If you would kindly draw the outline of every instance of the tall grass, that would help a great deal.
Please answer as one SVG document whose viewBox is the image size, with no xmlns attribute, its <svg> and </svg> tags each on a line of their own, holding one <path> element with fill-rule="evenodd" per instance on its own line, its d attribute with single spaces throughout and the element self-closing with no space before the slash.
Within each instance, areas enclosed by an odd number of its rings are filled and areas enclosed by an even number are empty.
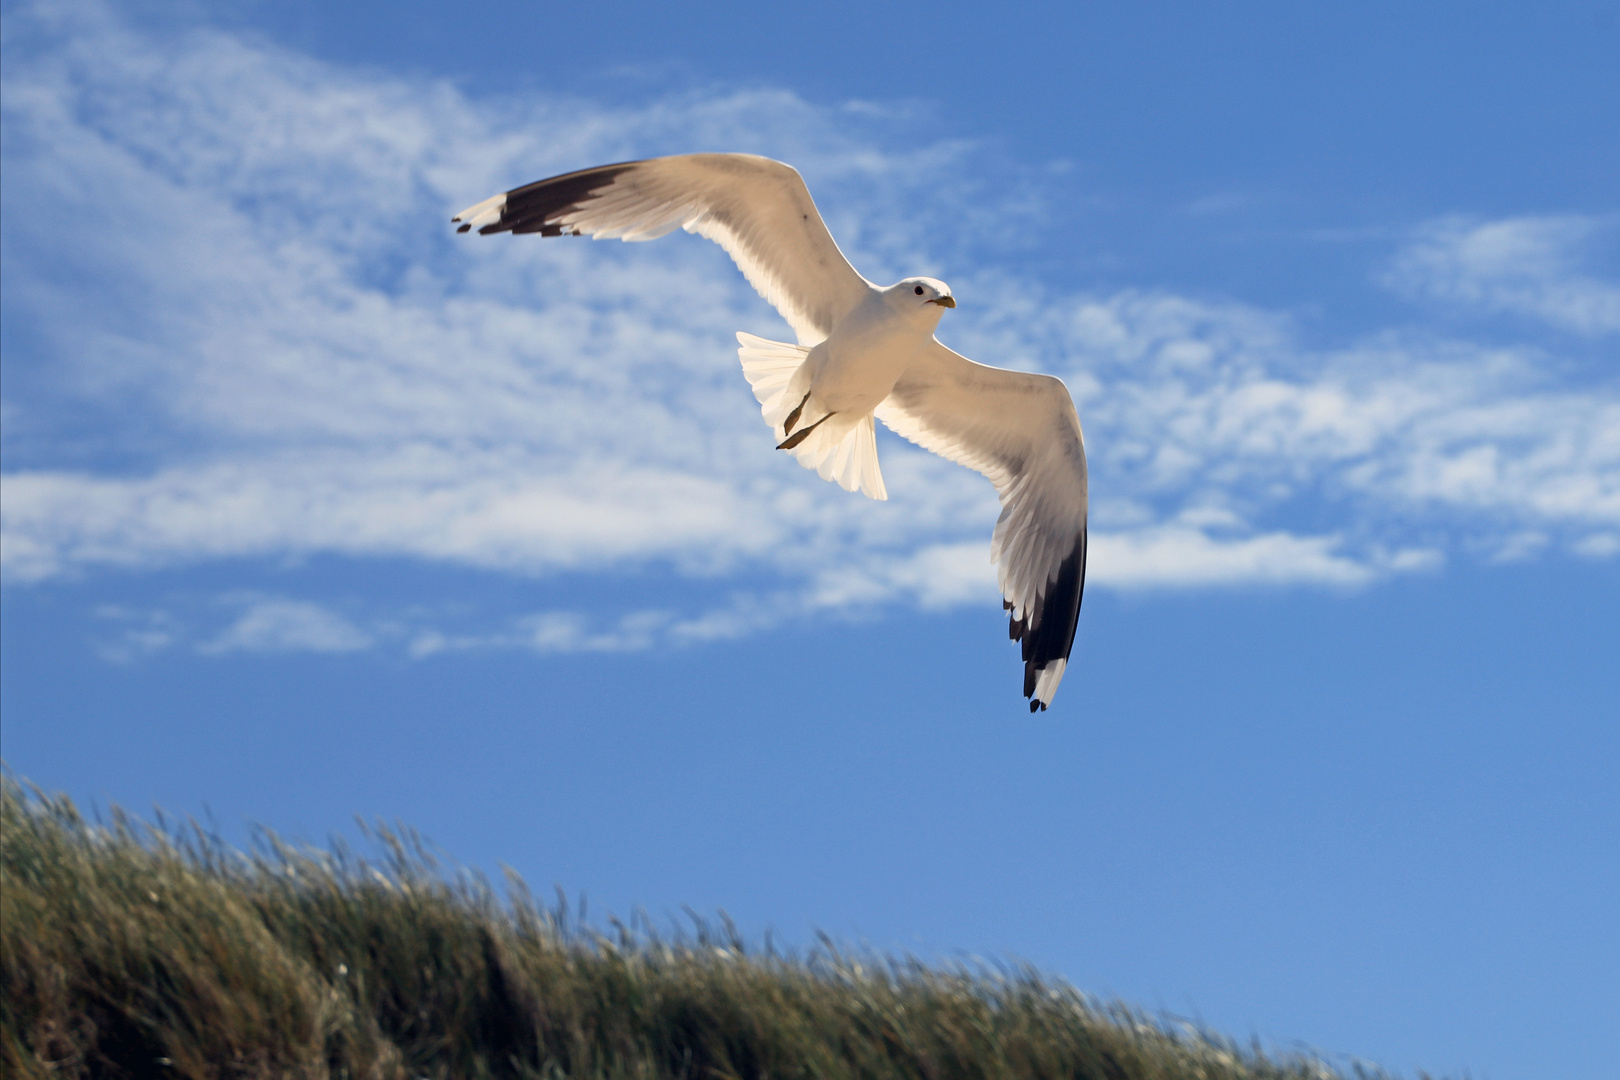
<svg viewBox="0 0 1620 1080">
<path fill-rule="evenodd" d="M 445 872 L 409 830 L 374 829 L 379 856 L 293 847 L 266 833 L 251 854 L 239 854 L 193 825 L 145 824 L 114 810 L 109 824 L 90 824 L 63 796 L 48 796 L 5 779 L 0 825 L 0 1062 L 7 1077 L 746 1078 L 1064 1078 L 1106 1080 L 1302 1080 L 1342 1075 L 1314 1057 L 1276 1057 L 1199 1032 L 1175 1029 L 1122 1006 L 1104 1005 L 1032 970 L 929 966 L 912 959 L 848 954 L 827 941 L 805 956 L 749 947 L 727 921 L 669 934 L 613 922 L 602 932 L 579 924 L 564 904 L 542 905 L 512 876 L 502 895 L 480 876 Z"/>
</svg>

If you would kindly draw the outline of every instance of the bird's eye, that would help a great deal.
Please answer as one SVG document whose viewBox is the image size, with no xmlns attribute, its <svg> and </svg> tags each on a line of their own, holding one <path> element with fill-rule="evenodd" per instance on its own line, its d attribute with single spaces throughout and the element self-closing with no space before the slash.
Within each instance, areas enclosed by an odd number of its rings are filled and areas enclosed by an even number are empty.
<svg viewBox="0 0 1620 1080">
<path fill-rule="evenodd" d="M 919 285 L 915 287 L 915 295 L 923 295 L 924 291 L 923 287 Z"/>
</svg>

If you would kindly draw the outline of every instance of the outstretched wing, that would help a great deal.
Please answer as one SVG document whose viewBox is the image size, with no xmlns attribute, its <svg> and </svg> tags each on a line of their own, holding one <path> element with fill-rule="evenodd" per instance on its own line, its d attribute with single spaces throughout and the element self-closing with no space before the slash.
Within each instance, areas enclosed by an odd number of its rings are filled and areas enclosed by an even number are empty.
<svg viewBox="0 0 1620 1080">
<path fill-rule="evenodd" d="M 750 282 L 790 323 L 802 344 L 813 345 L 826 338 L 840 319 L 860 301 L 871 285 L 857 273 L 841 253 L 822 220 L 799 173 L 787 164 L 747 154 L 693 154 L 602 166 L 538 181 L 480 202 L 452 218 L 464 231 L 581 235 L 637 241 L 652 240 L 680 227 L 716 242 L 729 253 Z"/>
<path fill-rule="evenodd" d="M 1053 377 L 1005 370 L 972 362 L 935 341 L 904 374 L 875 413 L 891 430 L 931 451 L 986 475 L 996 488 L 1003 506 L 990 547 L 1006 608 L 1011 610 L 1010 637 L 1021 641 L 1026 665 L 1024 695 L 1031 698 L 1031 712 L 1049 705 L 1061 679 L 1072 647 L 1083 592 L 1087 537 L 1087 471 L 1081 426 L 1065 384 Z"/>
</svg>

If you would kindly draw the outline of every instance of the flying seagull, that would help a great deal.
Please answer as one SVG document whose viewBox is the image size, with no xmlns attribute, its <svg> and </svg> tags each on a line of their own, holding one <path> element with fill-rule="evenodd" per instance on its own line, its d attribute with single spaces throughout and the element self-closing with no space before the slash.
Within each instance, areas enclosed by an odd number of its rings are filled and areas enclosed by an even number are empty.
<svg viewBox="0 0 1620 1080">
<path fill-rule="evenodd" d="M 544 179 L 486 199 L 453 217 L 459 232 L 572 235 L 646 242 L 680 228 L 718 242 L 762 296 L 779 310 L 797 335 L 798 345 L 737 333 L 742 368 L 780 445 L 818 475 L 879 500 L 887 498 L 877 458 L 874 417 L 907 440 L 983 474 L 994 484 L 1003 506 L 990 544 L 1013 640 L 1021 641 L 1030 711 L 1045 710 L 1055 694 L 1071 651 L 1083 592 L 1087 541 L 1087 471 L 1081 427 L 1071 397 L 1060 379 L 976 364 L 941 344 L 933 334 L 945 310 L 957 304 L 946 283 L 918 276 L 881 288 L 858 274 L 836 246 L 799 173 L 787 164 L 747 154 L 693 154 L 601 166 Z"/>
</svg>

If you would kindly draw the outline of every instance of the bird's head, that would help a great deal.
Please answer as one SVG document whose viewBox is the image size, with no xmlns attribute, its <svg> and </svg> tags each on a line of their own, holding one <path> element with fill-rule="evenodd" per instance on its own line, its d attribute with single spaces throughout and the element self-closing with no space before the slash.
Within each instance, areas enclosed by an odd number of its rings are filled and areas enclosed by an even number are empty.
<svg viewBox="0 0 1620 1080">
<path fill-rule="evenodd" d="M 939 280 L 925 277 L 907 278 L 885 291 L 890 303 L 903 309 L 926 313 L 934 320 L 938 320 L 944 308 L 954 308 L 956 304 L 949 287 Z"/>
</svg>

